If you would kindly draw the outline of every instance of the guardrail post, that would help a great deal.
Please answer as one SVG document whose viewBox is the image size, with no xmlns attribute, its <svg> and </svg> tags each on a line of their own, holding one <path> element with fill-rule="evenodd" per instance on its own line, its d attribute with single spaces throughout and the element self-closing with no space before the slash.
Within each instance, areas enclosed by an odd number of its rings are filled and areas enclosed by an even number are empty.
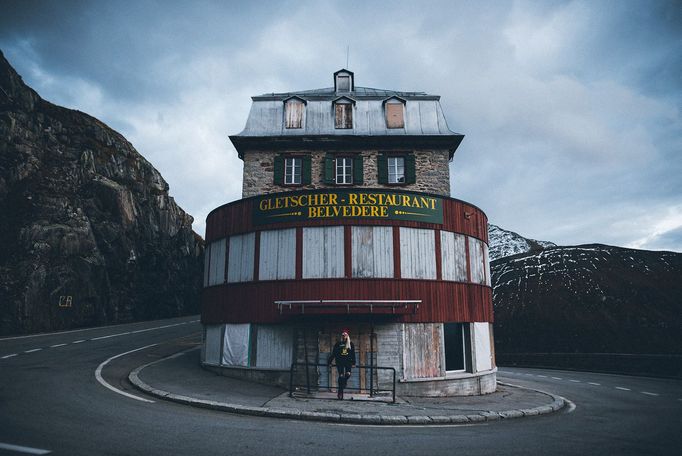
<svg viewBox="0 0 682 456">
<path fill-rule="evenodd" d="M 293 376 L 294 368 L 296 363 L 294 362 L 293 362 L 290 368 L 290 373 L 289 392 L 289 397 L 293 397 Z"/>
</svg>

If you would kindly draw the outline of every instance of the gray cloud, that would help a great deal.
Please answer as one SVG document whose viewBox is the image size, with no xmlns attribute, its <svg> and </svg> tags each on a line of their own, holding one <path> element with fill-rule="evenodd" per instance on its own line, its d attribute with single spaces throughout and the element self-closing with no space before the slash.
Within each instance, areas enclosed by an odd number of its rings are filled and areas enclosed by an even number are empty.
<svg viewBox="0 0 682 456">
<path fill-rule="evenodd" d="M 250 107 L 250 95 L 331 86 L 331 73 L 346 64 L 346 46 L 350 46 L 350 65 L 360 86 L 422 91 L 439 94 L 451 129 L 467 135 L 451 166 L 453 195 L 481 206 L 492 222 L 531 237 L 567 244 L 594 242 L 655 248 L 654 239 L 666 239 L 666 248 L 682 251 L 681 239 L 661 233 L 676 233 L 682 202 L 682 121 L 680 117 L 682 60 L 682 22 L 676 2 L 655 2 L 644 8 L 637 2 L 408 2 L 384 4 L 322 1 L 296 2 L 16 2 L 4 0 L 8 14 L 0 16 L 0 46 L 24 78 L 46 99 L 91 113 L 121 131 L 166 177 L 179 203 L 196 217 L 195 228 L 203 233 L 203 219 L 212 208 L 241 196 L 241 166 L 226 136 L 242 130 Z"/>
</svg>

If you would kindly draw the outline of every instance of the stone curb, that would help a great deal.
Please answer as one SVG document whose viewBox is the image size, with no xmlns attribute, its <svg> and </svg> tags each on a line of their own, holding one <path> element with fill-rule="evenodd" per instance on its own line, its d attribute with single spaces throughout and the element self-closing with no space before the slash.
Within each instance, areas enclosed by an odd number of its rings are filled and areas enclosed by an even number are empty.
<svg viewBox="0 0 682 456">
<path fill-rule="evenodd" d="M 138 367 L 129 373 L 128 379 L 137 388 L 143 392 L 161 399 L 192 406 L 239 414 L 303 420 L 352 424 L 389 425 L 423 425 L 466 424 L 502 420 L 553 413 L 573 403 L 560 396 L 551 393 L 502 382 L 498 382 L 500 385 L 539 392 L 552 398 L 552 402 L 547 405 L 539 406 L 528 409 L 515 409 L 497 412 L 489 411 L 466 415 L 413 415 L 409 416 L 393 415 L 367 415 L 347 413 L 335 413 L 304 411 L 287 408 L 274 408 L 240 405 L 200 399 L 179 395 L 152 387 L 139 378 L 140 372 L 147 367 L 170 358 L 166 357 Z"/>
</svg>

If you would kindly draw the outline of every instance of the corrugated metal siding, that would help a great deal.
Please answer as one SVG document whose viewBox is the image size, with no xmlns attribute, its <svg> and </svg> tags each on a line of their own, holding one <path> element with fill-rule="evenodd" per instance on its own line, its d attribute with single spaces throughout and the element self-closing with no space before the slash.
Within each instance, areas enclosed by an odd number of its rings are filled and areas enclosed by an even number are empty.
<svg viewBox="0 0 682 456">
<path fill-rule="evenodd" d="M 260 236 L 259 267 L 259 280 L 291 279 L 295 278 L 296 255 L 296 236 L 295 229 L 285 229 L 283 230 L 277 230 L 261 231 Z"/>
<path fill-rule="evenodd" d="M 293 357 L 293 328 L 289 326 L 259 325 L 256 328 L 256 366 L 268 368 L 283 368 L 290 369 Z"/>
<path fill-rule="evenodd" d="M 225 283 L 225 269 L 226 247 L 226 239 L 222 239 L 211 243 L 210 266 L 210 270 L 208 284 L 210 286 Z"/>
<path fill-rule="evenodd" d="M 307 228 L 303 228 L 303 278 L 325 278 L 344 277 L 344 228 L 341 226 L 331 226 L 333 227 Z"/>
<path fill-rule="evenodd" d="M 360 278 L 381 277 L 393 277 L 394 270 L 393 257 L 393 242 L 392 227 L 353 226 L 352 229 L 352 276 Z"/>
<path fill-rule="evenodd" d="M 406 228 L 400 227 L 400 246 L 401 278 L 426 279 L 436 279 L 435 238 L 435 234 L 433 230 L 424 229 Z"/>
<path fill-rule="evenodd" d="M 403 348 L 404 366 L 404 378 L 409 379 L 438 377 L 444 375 L 441 367 L 442 361 L 442 351 L 441 340 L 442 324 L 438 323 L 415 323 L 404 325 L 404 344 Z"/>
<path fill-rule="evenodd" d="M 474 322 L 472 326 L 474 333 L 474 347 L 476 370 L 478 372 L 488 370 L 492 368 L 492 357 L 490 341 L 489 323 Z"/>
<path fill-rule="evenodd" d="M 442 279 L 463 282 L 467 280 L 466 244 L 466 236 L 459 234 L 445 231 L 441 231 L 441 247 L 442 269 Z"/>
<path fill-rule="evenodd" d="M 485 284 L 485 267 L 483 261 L 484 256 L 483 249 L 483 243 L 477 239 L 469 237 L 469 255 L 470 261 L 471 281 L 474 283 Z"/>
<path fill-rule="evenodd" d="M 227 280 L 229 283 L 249 281 L 253 280 L 255 248 L 255 233 L 250 233 L 246 234 L 233 236 L 229 237 L 228 267 Z"/>
<path fill-rule="evenodd" d="M 224 325 L 207 325 L 205 328 L 205 355 L 204 362 L 208 364 L 216 365 L 220 364 L 222 349 L 221 351 L 222 343 L 222 337 Z"/>
</svg>

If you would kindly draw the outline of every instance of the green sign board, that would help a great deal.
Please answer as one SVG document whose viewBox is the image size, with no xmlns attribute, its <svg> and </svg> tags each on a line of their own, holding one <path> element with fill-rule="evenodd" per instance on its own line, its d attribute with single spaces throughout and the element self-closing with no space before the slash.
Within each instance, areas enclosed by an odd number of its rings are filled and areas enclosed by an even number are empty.
<svg viewBox="0 0 682 456">
<path fill-rule="evenodd" d="M 416 193 L 353 189 L 339 189 L 336 190 L 292 192 L 256 197 L 253 209 L 253 223 L 257 225 L 277 223 L 348 218 L 359 219 L 408 220 L 439 224 L 443 223 L 442 198 Z"/>
</svg>

